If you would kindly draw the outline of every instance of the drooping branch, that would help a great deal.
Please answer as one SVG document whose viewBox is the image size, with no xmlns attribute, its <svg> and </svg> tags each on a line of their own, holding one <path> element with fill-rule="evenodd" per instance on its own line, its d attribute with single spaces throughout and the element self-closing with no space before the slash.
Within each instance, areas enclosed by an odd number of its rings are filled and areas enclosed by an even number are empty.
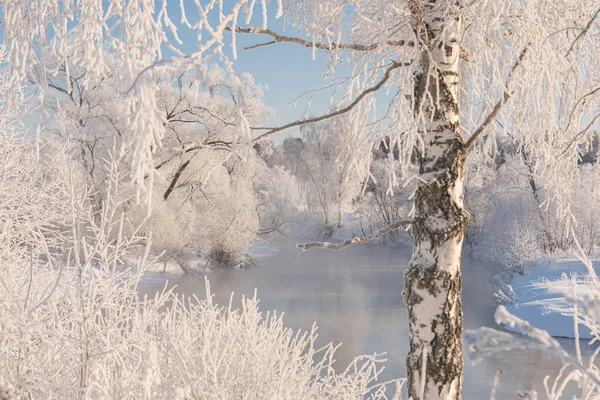
<svg viewBox="0 0 600 400">
<path fill-rule="evenodd" d="M 586 103 L 588 98 L 589 98 L 600 92 L 600 86 L 599 86 L 584 95 L 580 97 L 573 107 L 569 116 L 569 117 L 565 130 L 567 130 L 570 126 L 573 120 L 575 113 L 580 105 L 583 107 Z"/>
<path fill-rule="evenodd" d="M 600 114 L 598 114 L 593 118 L 592 118 L 590 122 L 572 138 L 562 152 L 560 153 L 559 158 L 561 158 L 565 156 L 576 142 L 589 131 L 592 127 L 600 118 Z"/>
<path fill-rule="evenodd" d="M 387 68 L 383 77 L 378 83 L 371 87 L 364 90 L 347 106 L 336 111 L 316 117 L 295 121 L 282 126 L 270 130 L 261 134 L 252 140 L 256 142 L 263 138 L 284 130 L 294 127 L 325 120 L 344 114 L 352 109 L 369 94 L 377 91 L 389 80 L 393 71 L 399 67 L 411 65 L 408 63 L 400 63 L 393 60 L 391 66 Z"/>
<path fill-rule="evenodd" d="M 357 237 L 338 244 L 327 242 L 317 242 L 302 244 L 298 244 L 297 247 L 303 250 L 306 250 L 312 248 L 323 248 L 337 250 L 341 250 L 353 245 L 367 243 L 377 239 L 401 227 L 406 227 L 413 224 L 414 221 L 410 220 L 404 220 L 400 221 L 397 221 L 390 224 L 384 228 L 369 236 Z"/>
<path fill-rule="evenodd" d="M 571 44 L 565 56 L 568 57 L 573 50 L 577 42 L 586 35 L 589 31 L 593 23 L 597 17 L 600 13 L 600 8 L 598 8 L 593 15 L 586 26 L 579 34 Z"/>
<path fill-rule="evenodd" d="M 243 49 L 247 50 L 280 42 L 295 43 L 302 45 L 308 48 L 316 48 L 329 51 L 340 49 L 347 49 L 359 51 L 370 51 L 375 49 L 381 44 L 377 43 L 367 44 L 343 43 L 318 43 L 296 37 L 281 35 L 270 29 L 265 29 L 254 27 L 235 27 L 235 33 L 254 34 L 265 34 L 273 37 L 275 40 L 268 42 L 246 47 Z M 412 40 L 387 40 L 384 45 L 393 46 L 403 46 L 414 47 L 416 43 Z M 225 30 L 232 31 L 232 29 L 229 25 Z"/>
<path fill-rule="evenodd" d="M 531 44 L 529 42 L 521 52 L 519 56 L 513 65 L 509 73 L 505 84 L 505 88 L 502 97 L 496 104 L 492 110 L 477 129 L 473 133 L 465 144 L 465 148 L 469 148 L 481 134 L 498 115 L 502 108 L 512 96 L 510 89 L 514 74 L 519 65 L 521 64 L 527 53 Z"/>
</svg>

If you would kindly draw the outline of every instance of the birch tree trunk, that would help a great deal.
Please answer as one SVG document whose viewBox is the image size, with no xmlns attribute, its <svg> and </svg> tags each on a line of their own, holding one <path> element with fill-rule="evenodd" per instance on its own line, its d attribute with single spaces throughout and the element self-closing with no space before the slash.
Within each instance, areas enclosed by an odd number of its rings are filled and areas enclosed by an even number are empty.
<svg viewBox="0 0 600 400">
<path fill-rule="evenodd" d="M 461 337 L 462 329 L 461 288 L 460 261 L 464 230 L 468 222 L 468 216 L 463 207 L 463 183 L 465 167 L 466 147 L 459 134 L 458 91 L 458 67 L 460 48 L 458 41 L 461 25 L 457 12 L 457 2 L 450 0 L 424 0 L 418 4 L 415 0 L 410 3 L 416 29 L 421 43 L 423 72 L 418 75 L 415 86 L 415 114 L 419 119 L 420 133 L 424 141 L 424 148 L 419 155 L 421 182 L 415 196 L 414 249 L 405 277 L 404 299 L 409 313 L 410 348 L 407 361 L 409 399 L 460 399 L 463 367 Z"/>
</svg>

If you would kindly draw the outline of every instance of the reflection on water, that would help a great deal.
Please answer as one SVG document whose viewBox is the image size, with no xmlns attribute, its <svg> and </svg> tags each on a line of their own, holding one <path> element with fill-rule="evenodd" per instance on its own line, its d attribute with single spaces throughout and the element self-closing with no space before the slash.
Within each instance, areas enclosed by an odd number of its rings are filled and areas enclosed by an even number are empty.
<svg viewBox="0 0 600 400">
<path fill-rule="evenodd" d="M 217 302 L 224 305 L 228 304 L 231 293 L 235 291 L 234 300 L 239 300 L 240 295 L 253 296 L 256 287 L 262 311 L 276 310 L 285 312 L 284 320 L 289 327 L 307 330 L 315 321 L 319 329 L 319 338 L 322 345 L 328 342 L 343 343 L 336 356 L 339 369 L 343 369 L 356 355 L 387 352 L 388 361 L 380 379 L 385 380 L 405 376 L 404 358 L 408 349 L 408 334 L 407 315 L 402 299 L 404 272 L 410 256 L 410 249 L 385 247 L 373 245 L 355 246 L 342 251 L 322 250 L 318 249 L 303 252 L 290 245 L 277 255 L 258 259 L 258 266 L 250 268 L 213 270 L 209 275 L 212 291 Z M 496 399 L 515 399 L 517 391 L 534 389 L 543 394 L 542 380 L 547 374 L 554 378 L 561 366 L 560 360 L 534 350 L 508 353 L 499 353 L 477 365 L 465 365 L 463 399 L 488 399 L 496 370 L 503 370 Z M 483 262 L 462 257 L 464 326 L 466 330 L 485 326 L 494 326 L 493 313 L 496 306 L 491 296 L 492 269 Z M 170 283 L 176 284 L 178 293 L 195 294 L 202 298 L 205 292 L 204 277 L 180 277 Z M 572 347 L 572 341 L 563 340 L 562 344 L 567 348 Z"/>
</svg>

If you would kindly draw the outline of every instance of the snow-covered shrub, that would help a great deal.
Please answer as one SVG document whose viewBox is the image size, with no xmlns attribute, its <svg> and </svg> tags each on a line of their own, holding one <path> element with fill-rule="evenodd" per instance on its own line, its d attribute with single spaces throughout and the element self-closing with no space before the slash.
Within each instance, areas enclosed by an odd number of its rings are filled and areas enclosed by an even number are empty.
<svg viewBox="0 0 600 400">
<path fill-rule="evenodd" d="M 221 182 L 219 195 L 214 199 L 219 201 L 214 203 L 210 212 L 203 213 L 206 225 L 203 231 L 203 241 L 207 243 L 208 255 L 212 261 L 223 266 L 232 266 L 242 261 L 242 256 L 256 235 L 259 228 L 259 221 L 255 196 L 252 186 L 252 180 L 248 176 L 252 168 L 248 164 L 236 166 L 241 170 L 240 175 L 229 176 L 224 167 L 212 178 L 217 182 Z"/>
<path fill-rule="evenodd" d="M 69 168 L 69 153 L 64 147 L 57 149 L 48 144 L 41 144 L 39 156 L 30 141 L 10 131 L 5 131 L 0 136 L 0 227 L 0 300 L 15 297 L 22 300 L 26 298 L 32 303 L 46 295 L 31 288 L 30 281 L 34 278 L 51 286 L 55 279 L 56 271 L 37 268 L 38 265 L 52 266 L 65 260 L 64 247 L 70 242 L 73 235 L 71 202 L 82 203 L 86 194 L 71 192 L 69 182 L 81 182 L 75 171 Z M 6 312 L 12 313 L 18 310 L 4 304 L 0 309 L 0 327 Z M 25 309 L 19 309 L 20 318 L 26 324 Z"/>
<path fill-rule="evenodd" d="M 519 273 L 523 273 L 523 269 L 526 264 L 537 259 L 543 255 L 539 242 L 539 233 L 532 228 L 515 220 L 513 220 L 501 226 L 495 234 L 487 238 L 488 254 L 491 259 L 501 263 L 508 269 Z"/>
<path fill-rule="evenodd" d="M 222 308 L 212 302 L 210 295 L 204 300 L 179 298 L 165 290 L 141 298 L 138 291 L 149 263 L 150 238 L 139 236 L 140 229 L 124 233 L 125 217 L 120 199 L 120 158 L 106 164 L 106 197 L 99 216 L 94 216 L 94 208 L 82 200 L 81 188 L 68 172 L 63 179 L 46 180 L 32 149 L 20 140 L 7 144 L 5 137 L 0 137 L 2 146 L 0 158 L 6 173 L 0 183 L 2 205 L 0 217 L 5 228 L 0 243 L 0 395 L 14 399 L 74 398 L 79 399 L 230 399 L 248 396 L 258 399 L 363 399 L 368 393 L 375 399 L 385 398 L 387 384 L 376 382 L 382 359 L 378 356 L 357 358 L 344 372 L 336 373 L 332 367 L 335 346 L 315 347 L 316 331 L 295 332 L 284 326 L 280 314 L 260 314 L 257 298 L 243 299 L 242 309 Z M 61 261 L 51 257 L 48 248 L 58 246 L 67 253 Z M 70 228 L 69 245 L 59 234 L 64 226 Z M 64 204 L 67 210 L 54 208 Z M 12 195 L 22 195 L 17 202 Z"/>
<path fill-rule="evenodd" d="M 167 398 L 173 394 L 173 387 L 178 388 L 177 393 L 187 399 L 239 398 L 248 395 L 258 399 L 363 399 L 366 394 L 372 393 L 374 399 L 384 399 L 384 385 L 375 382 L 380 357 L 359 357 L 341 373 L 337 374 L 331 369 L 335 347 L 330 345 L 320 348 L 315 347 L 316 327 L 308 332 L 296 332 L 284 326 L 281 314 L 269 313 L 265 316 L 259 311 L 257 297 L 242 299 L 242 309 L 219 308 L 209 298 L 201 301 L 176 301 L 174 308 L 187 311 L 179 315 L 171 312 L 151 329 L 157 340 L 152 350 L 158 363 L 153 367 L 156 375 L 151 392 L 158 398 Z"/>
</svg>

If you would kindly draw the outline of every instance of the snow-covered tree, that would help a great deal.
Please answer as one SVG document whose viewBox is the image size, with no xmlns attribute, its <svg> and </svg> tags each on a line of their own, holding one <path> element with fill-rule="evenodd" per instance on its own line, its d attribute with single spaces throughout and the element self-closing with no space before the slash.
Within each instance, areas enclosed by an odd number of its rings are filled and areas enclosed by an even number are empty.
<svg viewBox="0 0 600 400">
<path fill-rule="evenodd" d="M 277 165 L 265 170 L 265 171 L 254 189 L 257 195 L 257 208 L 260 219 L 261 227 L 257 234 L 269 237 L 277 236 L 286 237 L 290 235 L 293 223 L 297 222 L 299 213 L 300 197 L 296 177 L 287 170 L 281 166 Z"/>
<path fill-rule="evenodd" d="M 409 172 L 397 166 L 399 150 L 397 147 L 391 148 L 389 138 L 381 141 L 379 145 L 373 150 L 374 154 L 369 173 L 363 192 L 356 205 L 356 211 L 359 215 L 362 231 L 365 236 L 401 220 L 410 213 L 412 203 L 410 196 L 414 191 L 414 180 L 410 181 L 410 177 L 414 176 L 414 171 Z M 399 231 L 395 231 L 390 234 L 395 237 L 402 237 Z"/>
<path fill-rule="evenodd" d="M 331 235 L 335 226 L 340 227 L 343 213 L 349 210 L 353 200 L 358 196 L 361 190 L 361 173 L 354 162 L 356 157 L 361 158 L 359 153 L 368 151 L 368 147 L 364 145 L 360 136 L 353 136 L 344 130 L 344 124 L 340 121 L 333 120 L 325 122 L 309 124 L 302 127 L 302 135 L 300 140 L 290 138 L 284 145 L 291 168 L 302 184 L 302 190 L 306 197 L 307 206 L 309 211 L 316 214 L 318 224 L 324 228 L 326 237 Z"/>
<path fill-rule="evenodd" d="M 87 194 L 73 174 L 77 169 L 69 157 L 36 160 L 36 149 L 31 142 L 5 132 L 0 137 L 0 162 L 4 173 L 0 182 L 0 220 L 2 226 L 0 246 L 0 325 L 2 336 L 0 347 L 0 393 L 3 399 L 24 399 L 70 398 L 77 399 L 135 398 L 153 399 L 232 398 L 249 395 L 257 398 L 320 399 L 359 399 L 367 392 L 375 399 L 384 399 L 393 382 L 400 389 L 402 381 L 383 383 L 377 381 L 382 358 L 376 355 L 356 358 L 344 372 L 336 373 L 332 367 L 336 345 L 316 346 L 316 328 L 302 334 L 285 327 L 280 314 L 261 314 L 256 297 L 243 300 L 242 309 L 223 308 L 212 301 L 207 281 L 207 299 L 184 299 L 165 289 L 146 297 L 140 293 L 143 275 L 153 261 L 149 256 L 150 239 L 139 236 L 139 228 L 128 234 L 123 230 L 127 222 L 122 210 L 120 190 L 128 190 L 128 178 L 120 172 L 123 155 L 115 154 L 97 167 L 106 169 L 106 196 L 99 216 L 84 198 Z M 60 258 L 53 255 L 55 248 L 64 251 Z"/>
<path fill-rule="evenodd" d="M 153 212 L 144 231 L 154 233 L 155 250 L 166 251 L 165 260 L 174 257 L 185 270 L 189 269 L 189 262 L 203 253 L 219 264 L 230 264 L 238 261 L 257 231 L 257 213 L 253 209 L 255 192 L 252 186 L 255 178 L 266 171 L 253 150 L 246 158 L 254 167 L 239 167 L 241 160 L 232 151 L 228 142 L 235 133 L 236 101 L 232 94 L 234 87 L 230 77 L 219 67 L 211 66 L 198 75 L 191 71 L 180 70 L 155 74 L 157 104 L 163 113 L 166 130 L 162 145 L 155 153 L 156 163 L 152 198 Z M 115 88 L 115 78 L 108 76 L 89 86 L 83 84 L 86 73 L 82 71 L 68 76 L 63 65 L 56 75 L 48 79 L 50 90 L 46 105 L 47 130 L 69 141 L 95 195 L 94 206 L 99 212 L 106 197 L 106 171 L 99 167 L 116 145 L 117 151 L 126 151 L 122 135 L 128 116 L 124 111 L 125 105 Z M 264 87 L 255 83 L 251 75 L 245 74 L 240 78 L 244 86 L 244 102 L 247 106 L 246 116 L 252 124 L 257 125 L 271 118 L 274 112 L 262 103 Z M 122 204 L 130 219 L 140 222 L 146 218 L 147 210 L 134 205 L 130 194 L 124 194 L 128 200 Z"/>
<path fill-rule="evenodd" d="M 406 275 L 405 299 L 409 313 L 411 347 L 407 360 L 409 399 L 459 399 L 462 379 L 462 351 L 460 337 L 462 329 L 460 259 L 464 231 L 469 218 L 463 206 L 465 162 L 470 147 L 485 146 L 492 134 L 483 134 L 497 119 L 544 171 L 552 197 L 573 196 L 560 179 L 552 179 L 554 172 L 576 171 L 580 144 L 590 139 L 591 129 L 597 121 L 599 92 L 594 72 L 598 67 L 597 1 L 593 0 L 524 2 L 520 0 L 480 1 L 443 0 L 361 0 L 345 1 L 297 0 L 277 1 L 277 16 L 283 16 L 307 39 L 282 35 L 267 28 L 266 1 L 239 0 L 231 3 L 219 0 L 181 4 L 181 24 L 198 32 L 196 48 L 184 54 L 175 25 L 169 18 L 166 3 L 138 0 L 123 5 L 120 1 L 97 2 L 88 8 L 80 2 L 40 0 L 34 12 L 27 2 L 14 0 L 3 3 L 4 42 L 8 51 L 6 67 L 15 83 L 24 81 L 33 67 L 53 73 L 57 70 L 44 64 L 49 56 L 86 66 L 88 80 L 108 74 L 102 45 L 113 49 L 120 66 L 116 77 L 129 114 L 124 132 L 137 182 L 141 187 L 152 174 L 152 151 L 156 150 L 166 130 L 155 93 L 159 90 L 149 72 L 181 65 L 202 65 L 209 58 L 217 55 L 230 73 L 233 66 L 223 50 L 225 32 L 230 31 L 234 59 L 236 55 L 235 37 L 240 34 L 268 34 L 270 41 L 251 48 L 288 42 L 328 53 L 329 88 L 338 85 L 332 108 L 325 114 L 270 129 L 251 126 L 244 112 L 243 84 L 237 75 L 232 75 L 238 104 L 232 147 L 243 145 L 247 152 L 254 141 L 285 129 L 344 115 L 346 134 L 375 139 L 382 133 L 398 143 L 400 164 L 409 167 L 416 152 L 419 185 L 414 196 L 414 215 L 407 216 L 414 233 L 414 253 Z M 243 27 L 237 17 L 244 11 L 248 25 L 255 7 L 264 10 L 262 27 Z M 389 90 L 379 96 L 387 101 L 382 118 L 376 114 L 374 92 L 384 88 Z M 175 55 L 169 61 L 163 58 L 164 47 Z M 346 67 L 341 73 L 347 78 L 334 76 L 339 65 Z M 569 209 L 557 208 L 558 215 L 567 216 Z M 40 80 L 42 103 L 46 77 Z"/>
</svg>

